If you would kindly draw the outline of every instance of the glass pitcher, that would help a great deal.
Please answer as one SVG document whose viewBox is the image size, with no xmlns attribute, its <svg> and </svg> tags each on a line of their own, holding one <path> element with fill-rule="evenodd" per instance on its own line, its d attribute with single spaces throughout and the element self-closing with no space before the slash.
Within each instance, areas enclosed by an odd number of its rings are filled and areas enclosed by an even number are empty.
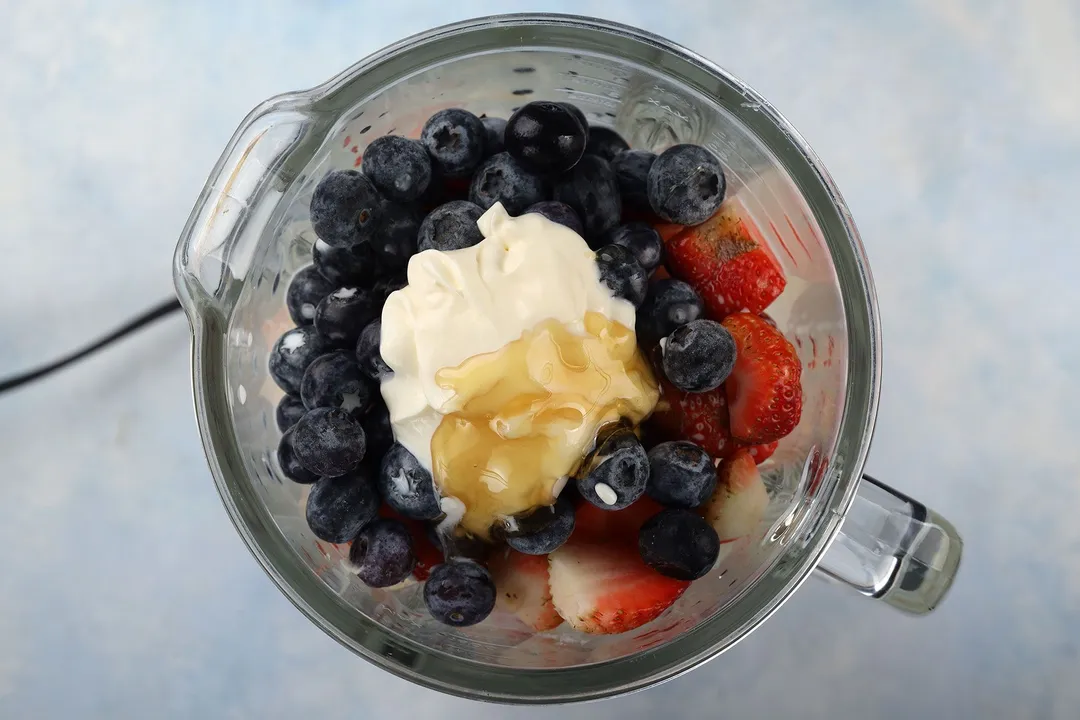
<svg viewBox="0 0 1080 720">
<path fill-rule="evenodd" d="M 217 487 L 240 536 L 282 592 L 319 627 L 347 647 L 385 669 L 423 685 L 466 697 L 517 703 L 569 702 L 617 695 L 667 680 L 723 652 L 769 617 L 814 570 L 907 612 L 927 613 L 943 598 L 958 567 L 962 541 L 949 523 L 916 501 L 861 473 L 874 427 L 881 371 L 881 342 L 874 288 L 860 240 L 847 208 L 817 157 L 786 120 L 753 90 L 707 60 L 647 32 L 594 19 L 549 15 L 510 15 L 479 19 L 436 29 L 392 45 L 312 90 L 278 96 L 258 106 L 242 123 L 210 175 L 184 230 L 175 255 L 175 282 L 192 327 L 194 394 L 201 437 Z M 724 161 L 730 202 L 773 251 L 788 277 L 787 289 L 768 312 L 796 347 L 803 364 L 804 406 L 801 423 L 761 468 L 770 503 L 758 527 L 659 619 L 623 635 L 587 636 L 565 628 L 534 635 L 496 616 L 470 629 L 447 628 L 427 617 L 419 584 L 392 591 L 368 589 L 342 564 L 348 548 L 320 542 L 303 519 L 307 487 L 284 480 L 273 459 L 278 437 L 273 410 L 282 393 L 267 374 L 267 353 L 290 323 L 283 298 L 292 274 L 309 263 L 314 236 L 306 211 L 314 185 L 329 169 L 356 167 L 368 141 L 390 132 L 415 137 L 430 114 L 448 106 L 504 117 L 528 99 L 571 100 L 597 125 L 614 126 L 635 148 L 658 150 L 680 141 L 705 145 Z"/>
</svg>

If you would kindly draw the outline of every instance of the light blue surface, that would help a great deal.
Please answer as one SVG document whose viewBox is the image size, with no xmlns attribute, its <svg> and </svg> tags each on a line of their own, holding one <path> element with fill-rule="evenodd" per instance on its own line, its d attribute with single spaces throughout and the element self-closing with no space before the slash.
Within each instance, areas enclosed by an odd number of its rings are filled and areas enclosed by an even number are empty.
<svg viewBox="0 0 1080 720">
<path fill-rule="evenodd" d="M 313 85 L 388 42 L 435 24 L 500 11 L 539 9 L 598 15 L 644 27 L 697 50 L 756 86 L 803 132 L 833 173 L 861 228 L 877 280 L 885 335 L 885 384 L 878 429 L 868 469 L 949 516 L 966 538 L 966 556 L 953 592 L 937 614 L 913 620 L 826 584 L 812 581 L 758 632 L 716 662 L 653 691 L 599 705 L 561 709 L 504 709 L 443 697 L 381 673 L 339 647 L 294 610 L 249 557 L 220 507 L 198 442 L 189 394 L 187 330 L 179 316 L 44 384 L 0 398 L 0 717 L 9 718 L 586 718 L 720 717 L 727 718 L 1077 718 L 1080 706 L 1080 407 L 1076 209 L 1080 194 L 1080 11 L 1074 0 L 913 0 L 909 2 L 719 2 L 715 0 L 507 2 L 84 2 L 0 0 L 0 234 L 5 282 L 0 285 L 0 375 L 51 357 L 168 295 L 174 241 L 212 164 L 244 113 L 269 94 Z"/>
</svg>

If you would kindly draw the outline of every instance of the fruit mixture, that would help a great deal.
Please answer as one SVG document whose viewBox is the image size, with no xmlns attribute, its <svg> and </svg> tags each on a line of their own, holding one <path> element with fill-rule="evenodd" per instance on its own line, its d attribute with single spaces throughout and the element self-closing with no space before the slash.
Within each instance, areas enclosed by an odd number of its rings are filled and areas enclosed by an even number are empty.
<svg viewBox="0 0 1080 720">
<path fill-rule="evenodd" d="M 319 540 L 348 545 L 349 568 L 368 586 L 385 589 L 422 581 L 424 602 L 434 619 L 456 628 L 480 623 L 494 611 L 512 613 L 537 633 L 566 624 L 585 633 L 620 633 L 657 618 L 696 580 L 715 568 L 723 546 L 755 533 L 769 499 L 757 468 L 798 424 L 802 408 L 801 365 L 793 347 L 764 312 L 786 287 L 781 266 L 725 199 L 725 173 L 717 157 L 702 147 L 680 143 L 657 154 L 632 148 L 611 128 L 590 126 L 581 110 L 568 103 L 537 101 L 518 108 L 507 121 L 450 108 L 433 114 L 417 139 L 385 135 L 363 150 L 360 169 L 328 171 L 314 190 L 309 213 L 316 236 L 311 265 L 294 274 L 285 299 L 295 327 L 285 332 L 270 351 L 269 373 L 284 392 L 277 409 L 277 462 L 284 477 L 309 486 L 306 521 Z"/>
</svg>

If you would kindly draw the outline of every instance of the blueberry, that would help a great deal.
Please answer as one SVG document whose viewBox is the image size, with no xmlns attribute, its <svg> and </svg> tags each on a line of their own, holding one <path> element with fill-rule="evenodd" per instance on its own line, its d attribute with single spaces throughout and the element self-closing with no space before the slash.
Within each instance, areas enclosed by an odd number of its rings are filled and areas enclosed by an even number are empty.
<svg viewBox="0 0 1080 720">
<path fill-rule="evenodd" d="M 593 241 L 598 240 L 620 223 L 622 209 L 621 199 L 614 173 L 608 163 L 598 156 L 587 155 L 569 172 L 556 181 L 553 199 L 566 203 L 577 212 L 584 224 L 586 240 Z"/>
<path fill-rule="evenodd" d="M 474 114 L 462 109 L 452 108 L 439 111 L 430 117 L 422 129 L 420 139 L 431 157 L 433 167 L 443 177 L 449 179 L 465 178 L 471 175 L 483 157 L 486 131 L 481 121 Z"/>
<path fill-rule="evenodd" d="M 586 131 L 589 129 L 590 125 L 583 111 L 574 104 L 566 102 L 557 103 L 565 108 L 566 108 Z"/>
<path fill-rule="evenodd" d="M 648 274 L 637 261 L 631 251 L 620 245 L 606 245 L 596 251 L 596 261 L 600 274 L 600 279 L 612 292 L 614 296 L 627 299 L 637 307 L 644 301 L 648 288 Z"/>
<path fill-rule="evenodd" d="M 422 217 L 420 211 L 413 205 L 387 204 L 384 209 L 384 217 L 378 233 L 371 243 L 379 269 L 387 271 L 402 270 L 407 266 L 409 260 L 417 251 L 417 239 Z"/>
<path fill-rule="evenodd" d="M 471 182 L 468 199 L 485 211 L 497 202 L 501 202 L 509 214 L 515 216 L 524 212 L 527 207 L 547 199 L 550 194 L 550 185 L 546 178 L 526 170 L 506 151 L 490 157 L 481 164 Z"/>
<path fill-rule="evenodd" d="M 603 439 L 587 461 L 584 474 L 577 479 L 576 487 L 585 500 L 602 509 L 617 510 L 624 508 L 636 501 L 645 493 L 650 473 L 648 456 L 635 434 L 627 428 L 620 428 Z"/>
<path fill-rule="evenodd" d="M 553 506 L 538 508 L 529 516 L 532 523 L 544 523 L 529 532 L 508 535 L 506 542 L 512 548 L 522 553 L 532 555 L 542 555 L 552 552 L 568 540 L 575 527 L 575 508 L 569 500 L 560 497 Z"/>
<path fill-rule="evenodd" d="M 610 162 L 619 154 L 629 149 L 629 143 L 617 132 L 611 128 L 595 126 L 588 129 L 588 136 L 585 153 L 596 155 Z"/>
<path fill-rule="evenodd" d="M 675 330 L 662 345 L 662 365 L 665 376 L 679 389 L 689 392 L 707 392 L 720 386 L 732 372 L 736 358 L 736 345 L 730 333 L 719 323 L 706 319 L 697 319 Z"/>
<path fill-rule="evenodd" d="M 382 358 L 380 353 L 381 331 L 381 318 L 376 318 L 363 329 L 359 336 L 355 350 L 355 358 L 361 372 L 370 379 L 378 381 L 392 373 L 392 371 Z"/>
<path fill-rule="evenodd" d="M 495 584 L 488 570 L 473 560 L 461 558 L 453 558 L 433 568 L 424 587 L 424 600 L 433 618 L 442 623 L 456 627 L 463 627 L 477 624 L 486 618 L 494 608 L 496 595 Z"/>
<path fill-rule="evenodd" d="M 648 452 L 650 476 L 647 488 L 648 495 L 661 504 L 666 506 L 687 509 L 698 507 L 710 497 L 716 486 L 716 470 L 712 459 L 704 449 L 688 441 L 673 441 L 658 444 Z"/>
<path fill-rule="evenodd" d="M 366 148 L 363 153 L 361 170 L 372 182 L 375 187 L 388 199 L 399 202 L 409 202 L 417 200 L 426 192 L 432 177 L 431 161 L 424 146 L 415 140 L 393 135 L 387 135 L 375 139 Z"/>
<path fill-rule="evenodd" d="M 638 150 L 630 150 L 617 155 L 611 162 L 611 166 L 615 174 L 624 205 L 633 208 L 644 210 L 651 212 L 648 196 L 648 174 L 657 157 L 653 152 Z"/>
<path fill-rule="evenodd" d="M 375 298 L 377 306 L 381 309 L 389 295 L 397 290 L 404 288 L 408 284 L 406 276 L 402 274 L 380 279 L 372 286 L 372 292 Z"/>
<path fill-rule="evenodd" d="M 293 481 L 302 484 L 311 484 L 320 479 L 318 475 L 307 470 L 297 460 L 293 443 L 294 433 L 294 428 L 290 427 L 283 434 L 279 441 L 276 453 L 278 464 L 284 476 Z"/>
<path fill-rule="evenodd" d="M 376 257 L 371 242 L 362 242 L 343 247 L 332 247 L 320 239 L 314 243 L 312 251 L 313 265 L 323 277 L 332 284 L 331 290 L 335 288 L 350 285 L 366 285 L 377 275 Z"/>
<path fill-rule="evenodd" d="M 485 158 L 505 151 L 505 146 L 504 139 L 507 122 L 505 119 L 496 117 L 485 117 L 480 118 L 485 130 Z"/>
<path fill-rule="evenodd" d="M 349 561 L 358 577 L 368 586 L 378 588 L 391 586 L 403 581 L 411 574 L 416 562 L 413 551 L 411 534 L 406 526 L 398 520 L 380 518 L 368 523 L 359 533 L 352 542 L 349 553 Z"/>
<path fill-rule="evenodd" d="M 302 378 L 308 366 L 317 358 L 329 349 L 326 342 L 312 326 L 304 326 L 286 331 L 274 345 L 269 355 L 268 366 L 270 375 L 284 392 L 299 396 Z"/>
<path fill-rule="evenodd" d="M 368 378 L 362 374 L 353 354 L 345 350 L 338 350 L 319 357 L 310 365 L 304 375 L 301 385 L 301 397 L 308 410 L 322 407 L 331 408 L 339 408 L 347 412 L 355 419 L 361 419 L 371 404 L 374 391 Z"/>
<path fill-rule="evenodd" d="M 568 171 L 579 162 L 585 150 L 587 127 L 566 104 L 546 101 L 535 101 L 524 105 L 511 115 L 505 129 L 505 144 L 507 152 L 526 169 L 538 173 L 556 173 Z"/>
<path fill-rule="evenodd" d="M 355 538 L 362 529 L 377 517 L 379 506 L 379 497 L 368 475 L 362 469 L 337 477 L 322 477 L 312 487 L 306 503 L 306 521 L 317 538 L 335 544 L 348 542 Z"/>
<path fill-rule="evenodd" d="M 433 209 L 424 219 L 419 229 L 419 251 L 433 249 L 443 251 L 455 250 L 473 246 L 484 240 L 477 223 L 484 210 L 470 201 L 454 200 Z"/>
<path fill-rule="evenodd" d="M 584 235 L 584 230 L 581 220 L 573 209 L 564 203 L 556 201 L 543 201 L 526 208 L 525 213 L 534 213 L 539 214 L 554 222 L 569 228 L 579 235 Z"/>
<path fill-rule="evenodd" d="M 315 327 L 330 345 L 343 348 L 354 347 L 361 331 L 378 314 L 378 308 L 372 291 L 354 286 L 340 288 L 327 295 L 317 307 L 314 322 Z"/>
<path fill-rule="evenodd" d="M 294 427 L 293 446 L 297 459 L 304 468 L 320 476 L 339 476 L 354 471 L 364 457 L 366 448 L 365 434 L 360 424 L 346 412 L 337 408 L 317 408 L 307 412 Z"/>
<path fill-rule="evenodd" d="M 647 273 L 652 271 L 662 263 L 664 245 L 659 233 L 649 224 L 642 222 L 632 222 L 618 227 L 609 234 L 606 239 L 608 244 L 614 244 L 624 247 L 630 251 L 638 262 Z"/>
<path fill-rule="evenodd" d="M 683 509 L 665 509 L 646 521 L 640 529 L 638 539 L 639 551 L 645 563 L 663 575 L 685 581 L 695 580 L 707 574 L 713 567 L 719 554 L 720 544 L 718 534 L 708 522 L 696 513 Z"/>
<path fill-rule="evenodd" d="M 403 445 L 395 443 L 384 455 L 377 479 L 377 484 L 382 497 L 390 507 L 407 517 L 424 520 L 437 519 L 442 513 L 439 500 L 431 473 L 421 465 L 418 459 Z"/>
<path fill-rule="evenodd" d="M 297 423 L 300 417 L 307 411 L 301 399 L 297 396 L 285 393 L 282 397 L 277 406 L 275 415 L 276 423 L 280 431 L 284 432 Z"/>
<path fill-rule="evenodd" d="M 314 266 L 307 266 L 296 273 L 289 284 L 286 295 L 286 305 L 291 318 L 298 325 L 309 325 L 313 323 L 316 307 L 323 298 L 336 288 L 320 274 Z"/>
<path fill-rule="evenodd" d="M 339 170 L 327 173 L 318 184 L 313 193 L 310 205 L 310 218 L 316 234 L 330 246 L 347 246 L 372 238 L 380 224 L 383 199 L 368 178 L 356 170 Z"/>
<path fill-rule="evenodd" d="M 645 345 L 653 345 L 682 326 L 702 316 L 703 306 L 701 298 L 690 285 L 680 280 L 672 279 L 663 279 L 651 284 L 645 300 L 637 314 L 636 331 L 639 338 Z"/>
<path fill-rule="evenodd" d="M 669 148 L 658 157 L 649 170 L 647 191 L 650 207 L 661 217 L 670 222 L 686 225 L 697 225 L 708 219 L 718 210 L 724 199 L 726 186 L 725 176 L 719 161 L 711 152 L 697 145 L 681 144 Z"/>
<path fill-rule="evenodd" d="M 381 396 L 377 394 L 372 406 L 363 419 L 361 423 L 365 433 L 366 446 L 365 461 L 371 463 L 372 467 L 377 467 L 386 453 L 394 443 L 394 437 L 389 412 Z"/>
</svg>

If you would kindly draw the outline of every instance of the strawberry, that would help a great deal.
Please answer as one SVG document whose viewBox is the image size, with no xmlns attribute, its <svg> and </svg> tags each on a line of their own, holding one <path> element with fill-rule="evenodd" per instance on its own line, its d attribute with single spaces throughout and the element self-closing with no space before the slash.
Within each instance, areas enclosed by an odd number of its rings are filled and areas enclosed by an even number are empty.
<svg viewBox="0 0 1080 720">
<path fill-rule="evenodd" d="M 735 340 L 737 355 L 733 371 L 725 383 L 731 436 L 743 444 L 754 445 L 771 443 L 791 433 L 799 422 L 802 408 L 801 363 L 792 344 L 775 328 L 758 316 L 748 313 L 740 313 L 726 317 L 722 323 Z"/>
<path fill-rule="evenodd" d="M 581 540 L 600 541 L 612 540 L 625 542 L 632 546 L 636 546 L 638 531 L 645 522 L 664 508 L 660 504 L 645 495 L 623 510 L 606 510 L 587 502 L 580 503 L 576 510 L 574 537 Z"/>
<path fill-rule="evenodd" d="M 741 448 L 732 458 L 723 461 L 719 466 L 717 487 L 709 500 L 703 505 L 704 517 L 718 533 L 721 543 L 726 543 L 754 534 L 769 502 L 769 497 L 753 458 L 747 450 Z"/>
<path fill-rule="evenodd" d="M 550 585 L 555 609 L 575 630 L 596 634 L 613 634 L 632 630 L 656 618 L 675 602 L 690 583 L 666 577 L 646 565 L 634 545 L 623 543 L 596 543 L 572 538 L 550 555 Z"/>
<path fill-rule="evenodd" d="M 658 222 L 653 225 L 655 230 L 659 233 L 663 241 L 666 243 L 685 229 L 687 227 L 679 224 L 662 222 Z"/>
<path fill-rule="evenodd" d="M 746 450 L 754 460 L 756 464 L 760 465 L 774 454 L 778 446 L 778 440 L 767 444 L 746 446 Z"/>
<path fill-rule="evenodd" d="M 563 622 L 553 605 L 549 583 L 549 564 L 547 555 L 527 555 L 508 548 L 493 555 L 488 564 L 497 588 L 496 608 L 515 615 L 529 627 L 540 632 L 552 629 Z"/>
<path fill-rule="evenodd" d="M 727 457 L 738 447 L 731 439 L 728 412 L 728 399 L 723 386 L 705 393 L 686 393 L 676 388 L 662 376 L 658 379 L 661 387 L 661 395 L 647 426 L 650 436 L 660 441 L 687 440 L 699 445 L 715 458 Z"/>
<path fill-rule="evenodd" d="M 768 248 L 751 234 L 744 223 L 730 207 L 726 206 L 704 223 L 685 229 L 666 243 L 666 264 L 671 274 L 691 284 L 702 297 L 707 315 L 718 321 L 730 314 L 745 310 L 754 313 L 760 313 L 781 294 L 786 284 L 782 269 Z"/>
</svg>

